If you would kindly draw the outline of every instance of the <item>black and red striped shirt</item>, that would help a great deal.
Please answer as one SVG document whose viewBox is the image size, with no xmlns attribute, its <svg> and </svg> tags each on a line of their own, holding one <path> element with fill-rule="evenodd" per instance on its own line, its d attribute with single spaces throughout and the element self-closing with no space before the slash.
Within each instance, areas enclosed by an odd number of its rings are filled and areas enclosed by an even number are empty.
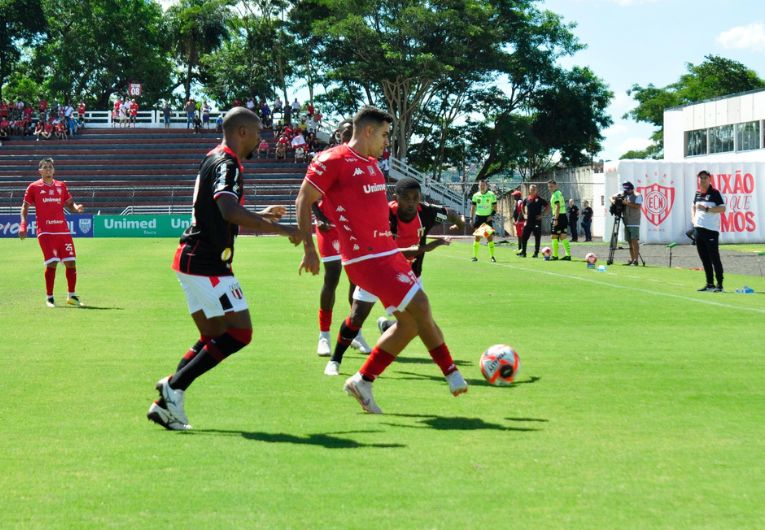
<svg viewBox="0 0 765 530">
<path fill-rule="evenodd" d="M 389 206 L 389 217 L 391 233 L 398 247 L 402 249 L 426 244 L 426 235 L 436 224 L 447 222 L 447 209 L 443 206 L 419 203 L 417 213 L 411 221 L 405 222 L 398 217 L 398 205 L 397 201 L 390 201 Z M 423 254 L 409 260 L 413 271 L 417 277 L 421 276 L 424 257 Z"/>
</svg>

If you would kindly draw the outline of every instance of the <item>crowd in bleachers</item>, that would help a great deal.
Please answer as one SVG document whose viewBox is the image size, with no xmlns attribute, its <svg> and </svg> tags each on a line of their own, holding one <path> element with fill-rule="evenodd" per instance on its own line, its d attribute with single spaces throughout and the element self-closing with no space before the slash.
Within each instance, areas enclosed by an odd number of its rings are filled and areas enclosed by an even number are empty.
<svg viewBox="0 0 765 530">
<path fill-rule="evenodd" d="M 71 103 L 60 104 L 56 102 L 50 103 L 44 99 L 40 99 L 36 105 L 22 100 L 14 101 L 8 101 L 0 100 L 0 142 L 14 136 L 24 137 L 34 135 L 37 141 L 43 140 L 56 139 L 66 140 L 77 133 L 84 125 L 86 106 L 81 101 L 75 110 Z"/>
</svg>

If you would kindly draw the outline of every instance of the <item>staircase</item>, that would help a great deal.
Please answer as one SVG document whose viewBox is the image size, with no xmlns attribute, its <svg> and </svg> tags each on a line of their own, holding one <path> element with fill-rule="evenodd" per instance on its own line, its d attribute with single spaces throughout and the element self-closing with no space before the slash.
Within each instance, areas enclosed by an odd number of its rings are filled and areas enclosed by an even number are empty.
<svg viewBox="0 0 765 530">
<path fill-rule="evenodd" d="M 37 171 L 39 160 L 46 157 L 54 157 L 56 168 L 55 178 L 66 182 L 76 202 L 84 204 L 88 212 L 106 214 L 139 213 L 190 213 L 195 178 L 203 155 L 220 142 L 220 134 L 210 130 L 197 134 L 185 129 L 128 128 L 86 128 L 69 141 L 53 140 L 37 142 L 33 139 L 13 139 L 0 147 L 0 213 L 18 213 L 26 186 L 40 177 Z M 296 163 L 289 150 L 287 160 L 274 160 L 272 150 L 268 159 L 243 161 L 245 168 L 245 203 L 250 209 L 270 205 L 285 205 L 294 221 L 294 202 L 306 169 L 306 163 Z M 273 133 L 266 129 L 262 135 L 273 145 Z"/>
</svg>

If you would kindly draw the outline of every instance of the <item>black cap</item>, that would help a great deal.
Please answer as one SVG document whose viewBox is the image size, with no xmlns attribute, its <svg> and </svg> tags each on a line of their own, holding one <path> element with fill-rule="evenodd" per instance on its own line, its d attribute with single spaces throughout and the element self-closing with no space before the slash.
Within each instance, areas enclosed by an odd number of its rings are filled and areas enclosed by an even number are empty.
<svg viewBox="0 0 765 530">
<path fill-rule="evenodd" d="M 628 181 L 624 183 L 623 182 L 622 186 L 624 190 L 632 190 L 634 189 L 634 185 L 630 182 Z"/>
</svg>

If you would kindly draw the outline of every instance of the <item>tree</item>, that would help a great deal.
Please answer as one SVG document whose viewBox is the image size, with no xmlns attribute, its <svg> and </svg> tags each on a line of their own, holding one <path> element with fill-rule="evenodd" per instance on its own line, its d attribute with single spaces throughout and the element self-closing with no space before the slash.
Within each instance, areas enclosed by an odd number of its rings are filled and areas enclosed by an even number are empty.
<svg viewBox="0 0 765 530">
<path fill-rule="evenodd" d="M 713 98 L 765 87 L 765 80 L 761 79 L 755 72 L 739 62 L 718 56 L 708 54 L 700 65 L 687 64 L 687 72 L 680 77 L 678 81 L 662 88 L 658 88 L 651 84 L 644 87 L 637 84 L 633 85 L 628 92 L 639 104 L 622 118 L 631 118 L 636 121 L 650 123 L 657 128 L 651 135 L 652 144 L 645 152 L 649 157 L 660 157 L 663 152 L 663 113 L 666 108 L 694 103 Z"/>
<path fill-rule="evenodd" d="M 155 102 L 162 95 L 169 95 L 170 73 L 169 48 L 161 9 L 157 3 L 140 0 L 90 0 L 86 2 L 63 2 L 56 0 L 42 0 L 49 29 L 50 38 L 34 49 L 32 64 L 33 74 L 42 81 L 49 96 L 65 99 L 85 99 L 92 105 L 103 108 L 108 106 L 110 96 L 115 92 L 126 90 L 129 81 L 143 82 L 143 101 Z"/>
<path fill-rule="evenodd" d="M 40 0 L 1 0 L 0 5 L 0 54 L 0 99 L 3 99 L 3 87 L 6 81 L 13 71 L 21 55 L 21 49 L 26 45 L 35 44 L 44 37 L 47 27 Z"/>
<path fill-rule="evenodd" d="M 183 69 L 179 84 L 184 87 L 185 100 L 189 100 L 192 82 L 200 80 L 205 76 L 199 71 L 203 55 L 210 53 L 218 49 L 228 36 L 227 22 L 229 15 L 227 6 L 228 2 L 224 0 L 181 0 L 179 4 L 172 5 L 165 14 L 174 58 Z"/>
</svg>

